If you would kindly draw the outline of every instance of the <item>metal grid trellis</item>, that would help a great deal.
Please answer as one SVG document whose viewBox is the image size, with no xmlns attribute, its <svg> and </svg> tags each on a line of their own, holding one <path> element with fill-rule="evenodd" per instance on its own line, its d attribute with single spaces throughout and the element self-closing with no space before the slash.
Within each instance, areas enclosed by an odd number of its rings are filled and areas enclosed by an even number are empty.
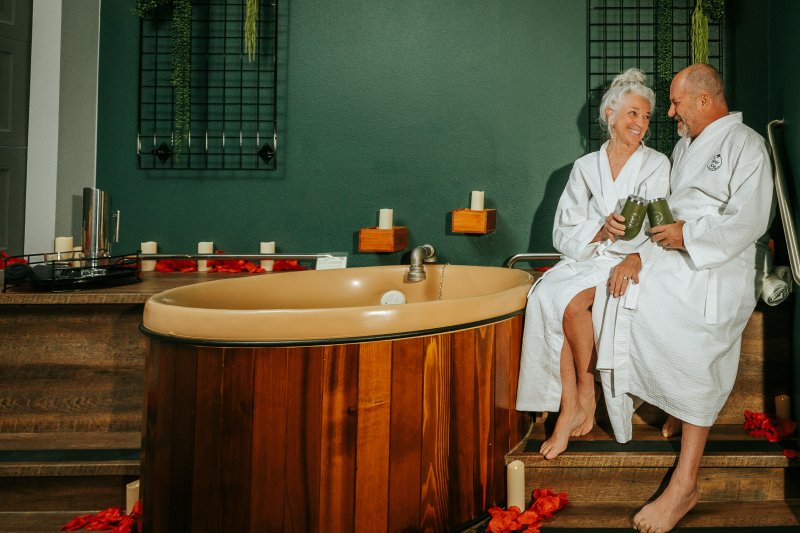
<svg viewBox="0 0 800 533">
<path fill-rule="evenodd" d="M 260 1 L 257 28 L 257 47 L 255 57 L 250 62 L 244 47 L 244 24 L 246 4 L 245 0 L 192 0 L 190 136 L 177 154 L 174 150 L 175 120 L 175 89 L 171 84 L 172 62 L 172 8 L 158 7 L 142 20 L 140 26 L 140 60 L 137 153 L 139 169 L 253 169 L 274 170 L 277 133 L 278 0 Z"/>
<path fill-rule="evenodd" d="M 651 119 L 648 145 L 669 155 L 678 137 L 674 123 L 667 115 L 669 104 L 669 84 L 673 75 L 691 63 L 691 16 L 695 6 L 695 0 L 589 0 L 587 22 L 587 87 L 589 106 L 589 148 L 596 151 L 607 138 L 598 121 L 600 101 L 614 76 L 631 67 L 637 67 L 647 75 L 649 84 L 656 93 L 656 109 Z M 659 9 L 664 10 L 671 19 L 672 66 L 666 66 L 670 77 L 659 76 L 658 59 L 658 29 Z M 709 20 L 708 62 L 722 72 L 723 60 L 723 22 Z"/>
</svg>

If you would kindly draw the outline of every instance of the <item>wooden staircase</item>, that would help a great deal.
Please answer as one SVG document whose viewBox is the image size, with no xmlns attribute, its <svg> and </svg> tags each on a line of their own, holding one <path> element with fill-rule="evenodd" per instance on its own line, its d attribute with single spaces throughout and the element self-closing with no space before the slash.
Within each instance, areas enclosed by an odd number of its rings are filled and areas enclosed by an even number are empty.
<svg viewBox="0 0 800 533">
<path fill-rule="evenodd" d="M 759 528 L 771 532 L 800 530 L 800 458 L 790 461 L 782 454 L 785 446 L 797 448 L 797 440 L 782 444 L 751 438 L 742 428 L 744 410 L 774 412 L 774 395 L 791 394 L 792 372 L 790 353 L 791 329 L 791 302 L 774 308 L 758 307 L 744 332 L 738 379 L 730 397 L 711 432 L 699 475 L 700 503 L 677 526 L 677 530 L 702 528 L 698 531 L 710 531 L 714 528 Z M 570 504 L 544 526 L 548 528 L 574 530 L 630 529 L 635 512 L 664 489 L 679 452 L 680 438 L 664 439 L 659 432 L 666 415 L 646 404 L 634 415 L 634 440 L 624 445 L 615 442 L 603 409 L 598 409 L 598 426 L 585 437 L 573 438 L 567 451 L 554 460 L 546 461 L 538 453 L 539 445 L 552 428 L 553 417 L 539 416 L 527 438 L 506 456 L 507 462 L 519 459 L 526 464 L 526 489 L 528 493 L 536 486 L 569 493 Z"/>
</svg>

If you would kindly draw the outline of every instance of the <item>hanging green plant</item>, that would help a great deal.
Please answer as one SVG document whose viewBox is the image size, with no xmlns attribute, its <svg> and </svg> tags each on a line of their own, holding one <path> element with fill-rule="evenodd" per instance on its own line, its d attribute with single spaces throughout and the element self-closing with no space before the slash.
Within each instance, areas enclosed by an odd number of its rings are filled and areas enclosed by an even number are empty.
<svg viewBox="0 0 800 533">
<path fill-rule="evenodd" d="M 244 47 L 250 62 L 254 60 L 257 49 L 257 27 L 259 8 L 259 0 L 246 0 L 246 9 L 244 25 Z"/>
<path fill-rule="evenodd" d="M 191 48 L 192 14 L 191 0 L 137 0 L 134 11 L 138 16 L 143 17 L 155 8 L 169 3 L 173 4 L 172 21 L 172 61 L 171 83 L 174 89 L 174 123 L 172 145 L 173 152 L 178 160 L 183 150 L 183 144 L 189 140 L 191 115 Z"/>
<path fill-rule="evenodd" d="M 714 21 L 720 21 L 724 15 L 724 0 L 697 0 L 696 5 L 691 18 L 692 63 L 708 63 L 709 18 Z"/>
</svg>

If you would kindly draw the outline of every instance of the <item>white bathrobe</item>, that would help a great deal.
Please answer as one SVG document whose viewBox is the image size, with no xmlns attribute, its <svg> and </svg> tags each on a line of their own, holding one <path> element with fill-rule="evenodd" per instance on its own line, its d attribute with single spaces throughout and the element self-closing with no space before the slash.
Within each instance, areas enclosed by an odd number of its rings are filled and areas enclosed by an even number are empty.
<svg viewBox="0 0 800 533">
<path fill-rule="evenodd" d="M 773 190 L 770 161 L 763 138 L 744 124 L 740 113 L 733 113 L 712 123 L 692 142 L 683 138 L 674 149 L 669 203 L 675 218 L 685 220 L 683 235 L 686 252 L 656 248 L 640 275 L 638 302 L 629 302 L 611 297 L 607 301 L 601 329 L 595 330 L 598 338 L 598 362 L 605 398 L 616 439 L 623 443 L 631 439 L 633 409 L 643 400 L 684 421 L 700 426 L 711 426 L 725 403 L 736 379 L 742 332 L 755 306 L 759 294 L 767 240 L 766 231 L 774 213 Z"/>
<path fill-rule="evenodd" d="M 559 411 L 561 394 L 560 355 L 564 339 L 562 320 L 566 305 L 581 291 L 596 285 L 602 308 L 606 299 L 606 284 L 613 268 L 630 252 L 641 252 L 643 262 L 647 261 L 646 252 L 655 248 L 648 240 L 648 227 L 646 221 L 638 237 L 630 241 L 590 243 L 610 213 L 619 211 L 630 193 L 640 193 L 652 198 L 667 196 L 669 182 L 669 159 L 657 151 L 641 146 L 632 154 L 614 181 L 611 174 L 605 143 L 599 151 L 586 155 L 575 162 L 566 187 L 557 206 L 553 232 L 554 247 L 563 255 L 561 261 L 545 273 L 529 294 L 523 337 L 522 355 L 516 409 L 522 411 Z"/>
</svg>

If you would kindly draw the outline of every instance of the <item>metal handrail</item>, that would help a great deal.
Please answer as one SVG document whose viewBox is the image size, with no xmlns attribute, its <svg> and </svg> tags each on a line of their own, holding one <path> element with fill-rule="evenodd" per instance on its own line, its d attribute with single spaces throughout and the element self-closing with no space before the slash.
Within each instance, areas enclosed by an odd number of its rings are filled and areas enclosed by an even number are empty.
<svg viewBox="0 0 800 533">
<path fill-rule="evenodd" d="M 561 255 L 557 253 L 521 253 L 513 256 L 506 260 L 504 266 L 512 269 L 517 262 L 523 262 L 539 260 L 557 260 L 561 259 Z"/>
<path fill-rule="evenodd" d="M 278 253 L 247 254 L 215 253 L 174 254 L 162 253 L 157 253 L 151 254 L 139 253 L 140 259 L 145 260 L 179 259 L 192 260 L 244 259 L 249 260 L 313 260 L 323 258 L 332 258 L 337 256 L 332 253 L 304 254 Z"/>
<path fill-rule="evenodd" d="M 768 123 L 767 131 L 773 159 L 775 173 L 774 177 L 776 197 L 783 227 L 789 256 L 790 267 L 793 279 L 796 284 L 800 285 L 800 247 L 798 244 L 792 211 L 787 194 L 785 181 L 780 157 L 774 137 L 774 127 L 785 125 L 783 119 L 777 119 Z"/>
</svg>

